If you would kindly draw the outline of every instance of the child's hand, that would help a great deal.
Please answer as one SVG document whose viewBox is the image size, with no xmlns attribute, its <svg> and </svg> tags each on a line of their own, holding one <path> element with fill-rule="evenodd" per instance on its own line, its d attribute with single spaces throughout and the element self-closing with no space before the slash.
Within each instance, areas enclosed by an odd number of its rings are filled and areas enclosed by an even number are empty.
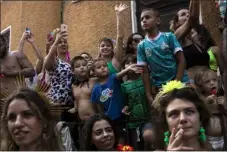
<svg viewBox="0 0 227 152">
<path fill-rule="evenodd" d="M 131 112 L 128 112 L 129 108 L 130 107 L 126 106 L 122 109 L 122 113 L 124 113 L 126 115 L 130 115 Z"/>
<path fill-rule="evenodd" d="M 115 8 L 116 13 L 119 14 L 128 8 L 129 7 L 125 4 L 120 3 L 122 4 L 118 5 L 116 5 Z"/>
<path fill-rule="evenodd" d="M 93 61 L 92 63 L 92 61 L 88 61 L 87 66 L 89 70 L 91 69 Z"/>
<path fill-rule="evenodd" d="M 217 104 L 224 105 L 224 96 L 221 96 L 216 99 Z"/>
<path fill-rule="evenodd" d="M 73 114 L 76 113 L 76 109 L 74 108 L 72 108 L 68 110 L 68 112 Z"/>
<path fill-rule="evenodd" d="M 215 102 L 217 99 L 216 95 L 211 95 L 207 97 L 206 96 L 206 100 L 207 104 L 211 104 L 215 103 Z"/>
<path fill-rule="evenodd" d="M 142 73 L 143 69 L 144 68 L 136 64 L 132 64 L 128 67 L 127 68 L 128 71 L 132 71 L 136 73 Z"/>
</svg>

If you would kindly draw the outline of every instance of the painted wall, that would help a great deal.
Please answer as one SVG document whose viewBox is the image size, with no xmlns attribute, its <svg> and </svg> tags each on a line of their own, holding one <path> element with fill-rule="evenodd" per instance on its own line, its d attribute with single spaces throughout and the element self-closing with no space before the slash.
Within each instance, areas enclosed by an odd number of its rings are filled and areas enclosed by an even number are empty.
<svg viewBox="0 0 227 152">
<path fill-rule="evenodd" d="M 63 19 L 64 23 L 68 25 L 69 35 L 68 40 L 71 57 L 75 55 L 85 51 L 91 53 L 92 55 L 96 55 L 98 51 L 98 44 L 100 39 L 104 37 L 116 38 L 116 17 L 114 9 L 114 6 L 120 3 L 115 1 L 80 1 L 76 3 L 72 3 L 71 1 L 66 1 L 64 7 Z M 10 25 L 12 26 L 11 35 L 11 50 L 16 50 L 18 46 L 21 37 L 26 27 L 29 27 L 34 34 L 36 39 L 36 43 L 43 53 L 44 56 L 45 42 L 47 33 L 60 26 L 61 22 L 61 1 L 5 1 L 1 3 L 1 31 Z M 125 22 L 124 29 L 125 37 L 128 37 L 131 33 L 131 17 L 130 8 L 124 13 L 124 17 Z M 32 48 L 29 43 L 26 43 L 24 49 L 26 54 L 34 65 L 36 61 L 36 57 Z M 129 7 L 130 5 L 130 1 L 124 1 Z"/>
<path fill-rule="evenodd" d="M 59 27 L 61 16 L 60 18 L 61 2 L 59 1 L 5 1 L 1 3 L 1 30 L 4 29 L 10 25 L 11 25 L 12 29 L 11 30 L 11 50 L 16 50 L 19 44 L 22 34 L 25 30 L 26 27 L 29 27 L 34 34 L 36 40 L 35 41 L 38 46 L 43 53 L 44 56 L 44 51 L 46 46 L 45 42 L 47 33 L 51 31 L 55 28 Z M 26 54 L 29 58 L 30 62 L 31 61 L 34 65 L 37 59 L 33 50 L 30 44 L 29 43 L 25 43 L 25 45 L 24 49 Z"/>
<path fill-rule="evenodd" d="M 221 46 L 221 36 L 220 32 L 218 28 L 220 21 L 220 15 L 218 10 L 215 6 L 215 4 L 214 0 L 208 0 L 204 1 L 205 0 L 201 1 L 201 5 L 202 17 L 203 22 L 209 31 L 219 47 Z"/>
<path fill-rule="evenodd" d="M 116 17 L 114 8 L 116 4 L 119 4 L 119 2 L 113 1 L 80 1 L 73 4 L 70 1 L 66 3 L 64 13 L 64 23 L 68 25 L 69 35 L 68 40 L 69 46 L 69 50 L 72 56 L 80 53 L 85 51 L 90 53 L 94 56 L 98 54 L 98 48 L 99 40 L 104 37 L 116 38 Z M 131 11 L 129 7 L 124 13 L 124 34 L 127 38 L 131 33 L 132 29 L 131 28 Z M 130 1 L 125 1 L 123 2 L 130 7 Z"/>
<path fill-rule="evenodd" d="M 1 21 L 0 28 L 1 26 L 1 31 L 11 25 L 11 47 L 10 45 L 11 50 L 15 50 L 17 48 L 19 40 L 20 40 L 21 35 L 20 30 L 21 32 L 21 22 L 22 6 L 22 2 L 20 1 L 5 1 L 1 3 L 0 2 L 1 6 Z"/>
</svg>

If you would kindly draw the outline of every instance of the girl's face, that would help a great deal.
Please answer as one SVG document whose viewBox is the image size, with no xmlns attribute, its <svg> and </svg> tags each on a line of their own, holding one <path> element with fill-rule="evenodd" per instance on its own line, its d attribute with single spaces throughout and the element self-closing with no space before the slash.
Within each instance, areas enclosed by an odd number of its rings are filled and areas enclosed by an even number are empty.
<svg viewBox="0 0 227 152">
<path fill-rule="evenodd" d="M 109 56 L 111 56 L 113 53 L 113 48 L 110 42 L 104 41 L 102 41 L 100 45 L 100 52 L 102 57 Z"/>
<path fill-rule="evenodd" d="M 205 94 L 209 95 L 212 94 L 212 91 L 217 89 L 218 82 L 217 80 L 217 76 L 215 72 L 209 72 L 207 75 L 207 77 L 203 78 L 203 82 L 201 88 L 205 93 Z"/>
<path fill-rule="evenodd" d="M 84 60 L 79 60 L 75 61 L 74 65 L 74 69 L 73 70 L 74 74 L 79 77 L 86 77 L 88 75 L 88 71 L 87 62 Z"/>
<path fill-rule="evenodd" d="M 143 37 L 140 35 L 134 35 L 132 38 L 132 50 L 133 48 L 134 52 L 137 52 L 137 47 L 139 43 L 143 40 Z"/>
<path fill-rule="evenodd" d="M 42 125 L 40 120 L 34 112 L 27 104 L 24 99 L 15 99 L 9 104 L 8 108 L 7 113 L 6 119 L 7 117 L 7 124 L 9 132 L 12 138 L 16 144 L 20 147 L 26 147 L 34 145 L 36 145 L 40 139 L 42 135 L 43 131 L 43 125 Z"/>
<path fill-rule="evenodd" d="M 61 39 L 58 45 L 58 53 L 66 53 L 67 49 L 68 51 L 68 47 L 67 40 L 66 39 Z"/>
<path fill-rule="evenodd" d="M 178 132 L 178 130 L 183 129 L 183 138 L 185 139 L 193 137 L 198 136 L 200 127 L 200 115 L 197 109 L 193 103 L 186 100 L 179 99 L 175 99 L 167 106 L 166 111 L 166 118 L 168 126 L 168 128 L 171 132 L 174 127 Z"/>
<path fill-rule="evenodd" d="M 113 150 L 114 145 L 115 141 L 115 136 L 112 128 L 108 121 L 104 120 L 100 120 L 100 121 L 95 122 L 92 129 L 92 143 L 96 146 L 98 150 Z"/>
<path fill-rule="evenodd" d="M 182 10 L 178 11 L 177 15 L 178 13 L 178 22 L 179 26 L 183 25 L 185 22 L 186 21 L 188 20 L 189 16 L 189 10 L 187 9 L 180 9 Z"/>
</svg>

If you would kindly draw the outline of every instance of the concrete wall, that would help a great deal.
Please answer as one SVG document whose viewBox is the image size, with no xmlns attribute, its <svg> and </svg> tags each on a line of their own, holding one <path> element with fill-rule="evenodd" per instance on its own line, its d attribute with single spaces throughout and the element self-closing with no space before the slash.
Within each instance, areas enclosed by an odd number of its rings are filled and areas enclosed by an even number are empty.
<svg viewBox="0 0 227 152">
<path fill-rule="evenodd" d="M 64 6 L 64 13 L 63 17 L 64 23 L 68 25 L 69 37 L 68 36 L 69 50 L 72 57 L 82 52 L 86 51 L 90 53 L 94 56 L 98 53 L 98 44 L 100 39 L 104 37 L 116 38 L 116 17 L 114 8 L 116 4 L 119 4 L 119 2 L 113 1 L 80 1 L 76 3 L 72 3 L 71 1 L 67 1 Z M 5 1 L 1 3 L 1 30 L 4 29 L 10 25 L 12 26 L 11 41 L 11 50 L 16 50 L 18 46 L 21 37 L 26 27 L 29 27 L 34 34 L 36 39 L 36 43 L 43 53 L 44 55 L 45 46 L 45 42 L 47 33 L 52 31 L 55 28 L 60 27 L 61 21 L 61 1 Z M 124 28 L 125 37 L 127 38 L 131 33 L 131 11 L 129 7 L 124 13 L 124 19 L 125 23 Z M 36 60 L 36 56 L 29 43 L 26 43 L 24 48 L 27 55 L 32 63 L 34 64 Z M 130 8 L 130 1 L 124 1 L 125 2 Z"/>
<path fill-rule="evenodd" d="M 60 26 L 60 21 L 61 17 L 60 14 L 61 6 L 61 2 L 59 1 L 5 1 L 1 3 L 1 30 L 5 28 L 10 25 L 12 26 L 11 33 L 12 37 L 11 38 L 11 50 L 16 50 L 23 32 L 24 32 L 26 27 L 29 27 L 34 34 L 36 39 L 35 41 L 39 48 L 40 48 L 44 56 L 45 45 L 46 47 L 45 42 L 47 33 Z M 33 64 L 35 63 L 37 58 L 36 57 L 34 51 L 33 51 L 31 46 L 29 43 L 25 43 L 25 45 L 24 49 L 26 54 L 29 58 L 29 59 Z"/>
<path fill-rule="evenodd" d="M 64 13 L 64 23 L 68 25 L 69 35 L 68 40 L 69 46 L 69 50 L 71 54 L 71 57 L 85 51 L 90 53 L 95 57 L 98 53 L 98 48 L 99 40 L 104 37 L 116 38 L 116 17 L 114 8 L 116 4 L 119 4 L 119 2 L 113 1 L 80 1 L 73 4 L 70 1 L 66 3 Z M 131 33 L 132 29 L 131 28 L 131 18 L 130 1 L 123 1 L 130 7 L 124 13 L 124 34 L 127 38 Z"/>
<path fill-rule="evenodd" d="M 202 16 L 203 24 L 205 24 L 205 25 L 210 32 L 212 36 L 216 42 L 219 47 L 221 46 L 221 36 L 220 32 L 218 28 L 220 21 L 220 17 L 219 10 L 215 7 L 215 3 L 214 0 L 202 0 L 201 2 Z"/>
<path fill-rule="evenodd" d="M 1 31 L 11 25 L 11 47 L 10 45 L 11 50 L 15 50 L 17 48 L 19 40 L 20 40 L 21 35 L 20 30 L 21 32 L 21 23 L 22 5 L 22 1 L 5 1 L 1 3 L 1 22 L 0 27 L 1 25 Z"/>
</svg>

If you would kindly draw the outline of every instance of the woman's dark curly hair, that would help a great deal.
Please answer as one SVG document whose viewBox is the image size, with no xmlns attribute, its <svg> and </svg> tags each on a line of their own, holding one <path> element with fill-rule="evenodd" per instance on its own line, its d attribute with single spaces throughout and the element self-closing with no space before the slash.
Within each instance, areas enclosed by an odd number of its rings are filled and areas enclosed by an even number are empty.
<svg viewBox="0 0 227 152">
<path fill-rule="evenodd" d="M 135 35 L 139 35 L 142 36 L 143 40 L 145 38 L 143 34 L 139 33 L 135 33 L 131 34 L 128 38 L 127 43 L 125 54 L 125 55 L 130 54 L 135 54 L 135 52 L 132 47 L 133 36 Z"/>
<path fill-rule="evenodd" d="M 166 109 L 171 102 L 175 99 L 180 99 L 185 100 L 194 104 L 198 111 L 200 115 L 200 121 L 203 127 L 206 128 L 208 124 L 210 118 L 210 114 L 204 102 L 201 98 L 200 96 L 194 88 L 190 87 L 184 87 L 186 88 L 179 89 L 175 89 L 172 91 L 160 97 L 160 102 L 159 115 L 157 119 L 156 125 L 156 130 L 157 136 L 156 134 L 157 141 L 156 145 L 158 149 L 161 148 L 161 149 L 165 149 L 164 140 L 163 142 L 164 136 L 164 132 L 168 130 L 168 125 L 166 119 Z"/>
<path fill-rule="evenodd" d="M 95 115 L 91 117 L 87 120 L 86 120 L 82 130 L 83 134 L 81 141 L 81 150 L 84 151 L 93 151 L 98 150 L 96 146 L 91 142 L 92 138 L 92 129 L 94 125 L 97 121 L 105 120 L 109 123 L 113 130 L 115 138 L 115 142 L 114 147 L 116 149 L 118 142 L 119 137 L 118 136 L 117 132 L 112 121 L 108 116 L 100 114 L 95 114 Z"/>
</svg>

